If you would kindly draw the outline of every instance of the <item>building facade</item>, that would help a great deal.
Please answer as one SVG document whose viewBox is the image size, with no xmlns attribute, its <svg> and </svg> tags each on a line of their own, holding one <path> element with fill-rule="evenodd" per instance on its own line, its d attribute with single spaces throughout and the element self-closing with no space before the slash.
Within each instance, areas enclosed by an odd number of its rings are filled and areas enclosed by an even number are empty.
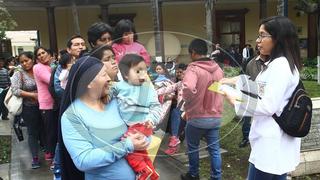
<svg viewBox="0 0 320 180">
<path fill-rule="evenodd" d="M 65 48 L 67 39 L 76 33 L 78 27 L 82 36 L 87 39 L 86 31 L 91 24 L 98 21 L 106 21 L 113 26 L 120 18 L 128 18 L 133 20 L 139 35 L 139 41 L 148 48 L 155 57 L 154 49 L 150 43 L 154 35 L 154 20 L 152 5 L 149 1 L 123 1 L 119 0 L 118 3 L 111 3 L 117 1 L 86 1 L 87 3 L 79 3 L 74 6 L 77 12 L 77 21 L 75 21 L 75 15 L 74 10 L 71 5 L 67 4 L 63 6 L 47 7 L 41 3 L 42 7 L 30 4 L 15 4 L 7 3 L 7 7 L 18 24 L 17 31 L 31 30 L 35 30 L 39 31 L 39 40 L 42 46 L 51 47 L 50 32 L 55 27 L 57 48 L 61 49 Z M 218 0 L 214 6 L 215 12 L 214 27 L 213 43 L 219 43 L 225 49 L 229 49 L 232 44 L 239 50 L 243 48 L 245 44 L 251 44 L 254 48 L 257 35 L 261 8 L 259 0 Z M 174 49 L 179 49 L 178 54 L 169 55 L 174 58 L 183 59 L 187 58 L 188 52 L 187 48 L 190 41 L 196 37 L 208 39 L 206 31 L 206 14 L 205 1 L 165 1 L 161 1 L 162 29 L 177 38 L 180 43 L 166 43 L 166 37 L 164 43 L 165 50 Z M 308 14 L 301 15 L 294 8 L 297 2 L 293 0 L 288 2 L 288 17 L 294 22 L 298 29 L 299 37 L 304 44 L 308 36 Z M 266 8 L 265 16 L 272 16 L 277 15 L 278 5 L 278 1 L 272 0 L 267 2 L 264 8 Z M 302 56 L 307 57 L 307 50 L 302 48 Z M 55 26 L 52 26 L 52 19 L 54 20 Z M 21 2 L 24 0 L 15 0 Z M 53 14 L 54 18 L 50 18 Z"/>
</svg>

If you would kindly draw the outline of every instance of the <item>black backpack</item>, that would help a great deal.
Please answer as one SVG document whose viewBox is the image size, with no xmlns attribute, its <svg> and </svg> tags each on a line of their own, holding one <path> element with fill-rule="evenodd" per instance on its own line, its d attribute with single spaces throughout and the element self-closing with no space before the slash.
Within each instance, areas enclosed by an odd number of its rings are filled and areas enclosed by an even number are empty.
<svg viewBox="0 0 320 180">
<path fill-rule="evenodd" d="M 272 117 L 276 120 L 276 121 L 284 132 L 291 136 L 296 137 L 302 137 L 306 136 L 309 132 L 311 124 L 312 114 L 312 102 L 310 98 L 306 92 L 302 82 L 300 79 L 299 83 L 293 92 L 293 93 L 290 98 L 288 103 L 284 108 L 282 113 L 279 118 L 275 113 Z"/>
<path fill-rule="evenodd" d="M 55 91 L 54 86 L 54 76 L 57 69 L 57 67 L 53 67 L 55 68 L 52 68 L 51 77 L 50 75 L 50 80 L 48 88 L 50 94 L 54 100 L 54 105 L 53 109 L 55 110 L 59 109 L 60 101 L 59 97 L 58 96 Z"/>
</svg>

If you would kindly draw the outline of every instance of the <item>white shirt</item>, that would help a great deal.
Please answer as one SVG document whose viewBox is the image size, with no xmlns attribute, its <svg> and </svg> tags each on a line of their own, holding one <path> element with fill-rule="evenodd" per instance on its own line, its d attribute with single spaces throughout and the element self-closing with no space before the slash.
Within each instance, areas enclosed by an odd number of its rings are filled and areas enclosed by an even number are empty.
<svg viewBox="0 0 320 180">
<path fill-rule="evenodd" d="M 62 89 L 65 89 L 67 84 L 69 72 L 69 69 L 62 69 L 62 70 L 58 78 L 60 81 L 60 85 Z"/>
<path fill-rule="evenodd" d="M 249 59 L 250 57 L 250 55 L 249 48 L 245 47 L 244 49 L 243 47 L 242 55 L 245 60 Z"/>
<path fill-rule="evenodd" d="M 294 170 L 300 161 L 300 149 L 301 139 L 290 136 L 283 131 L 272 117 L 273 113 L 281 114 L 282 110 L 293 92 L 299 81 L 299 73 L 297 70 L 292 74 L 287 60 L 285 57 L 281 57 L 269 62 L 264 63 L 269 66 L 258 75 L 255 81 L 255 86 L 252 80 L 249 84 L 248 76 L 242 76 L 237 83 L 236 87 L 240 89 L 253 90 L 249 92 L 257 93 L 261 98 L 255 99 L 248 96 L 242 95 L 243 102 L 235 105 L 236 113 L 241 116 L 248 115 L 253 117 L 249 138 L 251 146 L 251 151 L 249 161 L 258 169 L 264 172 L 280 175 Z"/>
</svg>

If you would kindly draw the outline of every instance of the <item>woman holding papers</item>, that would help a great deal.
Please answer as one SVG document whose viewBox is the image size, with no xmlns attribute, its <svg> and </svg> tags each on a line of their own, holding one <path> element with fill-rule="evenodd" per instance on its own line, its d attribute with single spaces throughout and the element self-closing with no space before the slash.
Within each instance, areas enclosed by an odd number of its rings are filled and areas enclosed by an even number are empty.
<svg viewBox="0 0 320 180">
<path fill-rule="evenodd" d="M 236 85 L 236 89 L 239 90 L 236 96 L 226 92 L 225 93 L 229 101 L 234 105 L 237 115 L 242 116 L 252 116 L 253 119 L 249 137 L 252 150 L 250 155 L 249 162 L 250 162 L 248 176 L 248 180 L 285 180 L 288 172 L 293 171 L 299 163 L 300 155 L 300 147 L 301 139 L 289 136 L 283 131 L 272 117 L 274 113 L 280 115 L 289 98 L 297 85 L 299 81 L 299 71 L 302 66 L 300 59 L 300 54 L 298 40 L 298 36 L 294 25 L 287 17 L 277 16 L 273 16 L 262 20 L 259 26 L 259 33 L 256 42 L 259 50 L 261 54 L 267 57 L 264 62 L 264 67 L 254 81 L 249 80 L 249 76 L 241 75 L 233 78 L 223 79 L 220 82 L 224 84 L 232 84 Z M 241 98 L 241 102 L 236 100 Z"/>
</svg>

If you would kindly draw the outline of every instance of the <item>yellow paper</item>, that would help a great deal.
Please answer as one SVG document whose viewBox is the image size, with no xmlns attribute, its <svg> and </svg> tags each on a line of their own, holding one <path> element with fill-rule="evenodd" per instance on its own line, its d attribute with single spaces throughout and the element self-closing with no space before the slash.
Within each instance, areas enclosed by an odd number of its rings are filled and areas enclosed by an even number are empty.
<svg viewBox="0 0 320 180">
<path fill-rule="evenodd" d="M 224 95 L 225 93 L 224 92 L 220 90 L 220 88 L 222 84 L 218 82 L 215 82 L 209 86 L 208 89 L 209 90 L 214 92 L 219 93 Z"/>
<path fill-rule="evenodd" d="M 148 155 L 152 162 L 154 162 L 154 161 L 156 157 L 161 144 L 162 139 L 154 135 L 151 135 L 151 142 L 147 149 Z"/>
<path fill-rule="evenodd" d="M 231 87 L 232 86 L 224 85 L 218 82 L 215 82 L 209 86 L 208 89 L 209 90 L 220 94 L 225 95 L 225 92 L 223 91 L 230 92 L 227 94 L 233 94 L 235 97 L 236 93 L 237 90 Z M 237 97 L 236 100 L 236 101 L 241 102 L 245 102 L 242 99 Z M 224 91 L 222 90 L 223 88 L 224 90 Z"/>
</svg>

